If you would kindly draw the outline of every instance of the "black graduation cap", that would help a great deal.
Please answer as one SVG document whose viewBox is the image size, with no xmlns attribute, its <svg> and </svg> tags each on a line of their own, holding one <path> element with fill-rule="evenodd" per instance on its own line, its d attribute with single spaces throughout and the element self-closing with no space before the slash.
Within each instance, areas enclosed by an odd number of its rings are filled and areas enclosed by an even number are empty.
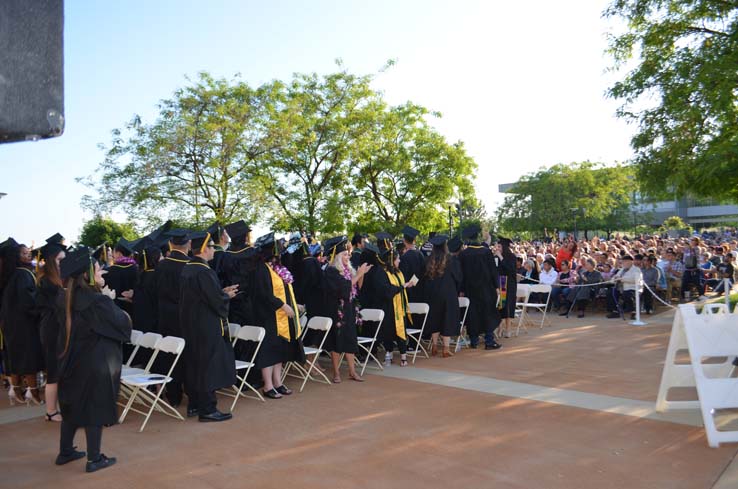
<svg viewBox="0 0 738 489">
<path fill-rule="evenodd" d="M 5 241 L 1 243 L 0 244 L 0 252 L 4 251 L 7 249 L 16 248 L 20 245 L 11 237 L 10 237 Z"/>
<path fill-rule="evenodd" d="M 348 241 L 348 237 L 344 235 L 333 237 L 324 242 L 323 245 L 326 254 L 332 257 L 338 254 L 347 250 Z"/>
<path fill-rule="evenodd" d="M 512 245 L 512 240 L 508 238 L 500 236 L 498 238 L 498 242 L 502 245 L 508 247 Z"/>
<path fill-rule="evenodd" d="M 255 248 L 265 249 L 270 248 L 274 249 L 275 239 L 274 232 L 271 232 L 258 238 L 254 244 Z"/>
<path fill-rule="evenodd" d="M 311 256 L 315 257 L 320 256 L 323 252 L 324 251 L 322 246 L 319 242 L 309 246 L 309 252 Z"/>
<path fill-rule="evenodd" d="M 46 239 L 46 243 L 49 244 L 54 244 L 63 245 L 64 237 L 59 233 L 55 233 L 54 235 Z"/>
<path fill-rule="evenodd" d="M 462 238 L 471 240 L 476 239 L 481 230 L 480 226 L 477 224 L 471 224 L 463 230 L 462 234 Z"/>
<path fill-rule="evenodd" d="M 93 268 L 94 259 L 90 254 L 89 248 L 83 246 L 68 253 L 64 259 L 60 262 L 60 274 L 62 279 L 77 276 L 85 272 L 89 272 Z"/>
<path fill-rule="evenodd" d="M 173 224 L 172 220 L 168 220 L 161 226 L 149 234 L 148 237 L 152 242 L 159 242 L 166 234 L 171 228 Z"/>
<path fill-rule="evenodd" d="M 392 248 L 393 244 L 393 237 L 391 234 L 382 231 L 374 234 L 377 240 L 377 245 L 381 248 L 388 249 Z"/>
<path fill-rule="evenodd" d="M 458 252 L 461 248 L 463 244 L 461 240 L 458 236 L 455 236 L 448 241 L 448 246 L 449 252 L 454 253 Z"/>
<path fill-rule="evenodd" d="M 213 240 L 213 236 L 207 231 L 198 231 L 190 233 L 191 245 L 193 252 L 202 253 L 207 245 L 211 241 Z"/>
<path fill-rule="evenodd" d="M 134 251 L 133 245 L 134 243 L 125 239 L 125 238 L 121 237 L 118 241 L 115 246 L 115 249 L 118 250 L 125 252 L 129 254 L 133 254 L 135 250 Z"/>
<path fill-rule="evenodd" d="M 144 249 L 152 244 L 152 240 L 147 236 L 138 239 L 130 242 L 131 247 L 135 252 L 139 253 L 143 252 Z"/>
<path fill-rule="evenodd" d="M 178 228 L 176 229 L 172 229 L 167 232 L 166 235 L 173 244 L 180 246 L 186 245 L 189 240 L 190 242 L 190 232 L 187 230 Z"/>
<path fill-rule="evenodd" d="M 65 246 L 59 243 L 48 243 L 40 248 L 39 251 L 40 255 L 44 260 L 48 260 L 57 255 L 61 252 L 66 250 Z"/>
<path fill-rule="evenodd" d="M 231 238 L 235 240 L 239 240 L 240 238 L 244 238 L 252 230 L 244 220 L 240 220 L 233 223 L 226 225 L 225 228 Z"/>
<path fill-rule="evenodd" d="M 380 255 L 381 252 L 379 248 L 374 244 L 370 242 L 366 242 L 365 244 L 364 251 L 371 252 L 369 253 L 373 253 L 376 255 Z"/>
<path fill-rule="evenodd" d="M 448 241 L 448 237 L 445 235 L 440 234 L 442 235 L 436 235 L 432 237 L 429 241 L 432 245 L 438 247 L 442 247 Z"/>
<path fill-rule="evenodd" d="M 224 226 L 217 221 L 205 230 L 210 234 L 214 242 L 220 244 L 219 242 L 223 229 L 224 231 Z"/>
<path fill-rule="evenodd" d="M 418 230 L 406 224 L 402 230 L 403 237 L 409 242 L 413 242 L 415 239 L 420 233 Z"/>
<path fill-rule="evenodd" d="M 93 251 L 92 252 L 92 256 L 97 260 L 101 262 L 107 262 L 107 243 L 104 242 L 104 243 L 100 245 Z"/>
</svg>

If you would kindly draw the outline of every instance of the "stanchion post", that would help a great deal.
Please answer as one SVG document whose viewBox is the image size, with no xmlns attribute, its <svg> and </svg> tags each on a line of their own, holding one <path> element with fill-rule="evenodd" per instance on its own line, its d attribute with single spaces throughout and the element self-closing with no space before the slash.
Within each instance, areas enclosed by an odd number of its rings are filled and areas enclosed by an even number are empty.
<svg viewBox="0 0 738 489">
<path fill-rule="evenodd" d="M 724 278 L 724 282 L 723 283 L 724 287 L 725 299 L 726 308 L 727 312 L 730 312 L 730 294 L 731 290 L 730 283 L 730 279 L 726 278 Z"/>
<path fill-rule="evenodd" d="M 642 274 L 639 270 L 636 281 L 635 298 L 635 310 L 636 316 L 635 320 L 630 322 L 631 325 L 638 326 L 644 326 L 648 323 L 641 321 L 640 295 L 642 289 L 645 293 L 645 288 L 643 288 L 643 281 Z"/>
</svg>

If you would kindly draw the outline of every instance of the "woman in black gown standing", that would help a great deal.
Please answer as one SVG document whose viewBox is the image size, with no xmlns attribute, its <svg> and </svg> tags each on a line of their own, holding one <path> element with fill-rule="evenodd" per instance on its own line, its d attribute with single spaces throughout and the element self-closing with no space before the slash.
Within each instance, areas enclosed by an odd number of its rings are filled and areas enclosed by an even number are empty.
<svg viewBox="0 0 738 489">
<path fill-rule="evenodd" d="M 62 416 L 60 443 L 60 452 L 55 462 L 59 466 L 84 457 L 85 453 L 77 450 L 73 445 L 74 437 L 78 428 L 84 427 L 87 441 L 87 457 L 86 472 L 93 472 L 114 465 L 117 459 L 101 454 L 102 427 L 118 423 L 117 402 L 122 362 L 122 344 L 130 339 L 131 321 L 127 313 L 116 306 L 112 299 L 99 291 L 104 284 L 103 272 L 96 260 L 91 257 L 88 248 L 82 248 L 68 254 L 60 264 L 62 280 L 66 280 L 65 323 L 65 338 L 59 374 L 59 400 Z"/>
<path fill-rule="evenodd" d="M 47 377 L 47 383 L 45 387 L 46 417 L 47 421 L 61 422 L 61 416 L 57 408 L 59 357 L 60 353 L 59 346 L 60 333 L 63 329 L 63 324 L 60 320 L 60 313 L 63 307 L 64 295 L 61 278 L 59 264 L 65 257 L 66 248 L 63 244 L 51 242 L 40 249 L 40 253 L 45 263 L 39 273 L 37 300 L 37 306 L 40 318 L 40 336 L 44 354 Z"/>
<path fill-rule="evenodd" d="M 517 260 L 511 249 L 512 242 L 509 238 L 500 237 L 495 249 L 495 253 L 498 263 L 498 272 L 500 280 L 500 292 L 504 288 L 506 292 L 504 304 L 501 303 L 500 317 L 504 319 L 502 335 L 508 339 L 510 336 L 510 320 L 515 318 L 517 286 Z"/>
<path fill-rule="evenodd" d="M 357 322 L 361 321 L 358 315 L 358 294 L 364 279 L 364 275 L 373 267 L 366 263 L 359 266 L 359 270 L 354 270 L 350 262 L 350 254 L 348 248 L 348 239 L 345 235 L 329 239 L 324 243 L 325 253 L 331 259 L 323 277 L 324 303 L 324 309 L 334 321 L 323 348 L 330 351 L 334 375 L 333 383 L 341 383 L 340 364 L 341 354 L 346 354 L 349 371 L 349 378 L 355 381 L 364 382 L 355 370 L 355 355 L 358 351 L 357 332 Z"/>
<path fill-rule="evenodd" d="M 450 337 L 460 335 L 460 324 L 458 295 L 462 282 L 462 276 L 460 266 L 457 261 L 451 259 L 446 245 L 447 237 L 443 235 L 436 235 L 429 241 L 433 246 L 430 257 L 426 263 L 425 274 L 423 278 L 425 295 L 430 307 L 425 330 L 431 333 L 431 355 L 436 357 L 439 334 L 442 338 L 443 344 L 443 358 L 454 356 L 450 349 Z"/>
</svg>

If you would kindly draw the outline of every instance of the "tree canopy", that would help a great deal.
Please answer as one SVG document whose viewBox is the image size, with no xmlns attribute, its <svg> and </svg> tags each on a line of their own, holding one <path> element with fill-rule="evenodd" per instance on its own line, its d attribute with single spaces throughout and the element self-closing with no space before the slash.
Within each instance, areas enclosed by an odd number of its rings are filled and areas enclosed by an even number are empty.
<svg viewBox="0 0 738 489">
<path fill-rule="evenodd" d="M 113 246 L 122 237 L 131 240 L 137 238 L 137 233 L 132 223 L 119 223 L 110 218 L 99 215 L 97 215 L 85 222 L 80 233 L 79 239 L 79 243 L 91 247 L 96 247 L 104 243 Z"/>
<path fill-rule="evenodd" d="M 625 20 L 626 31 L 611 35 L 609 49 L 618 70 L 630 68 L 634 59 L 638 64 L 608 90 L 608 95 L 623 102 L 617 115 L 638 124 L 638 131 L 631 141 L 638 173 L 645 190 L 654 195 L 661 193 L 689 194 L 738 200 L 738 36 L 738 5 L 735 1 L 717 0 L 614 0 L 604 14 L 608 17 Z"/>
</svg>

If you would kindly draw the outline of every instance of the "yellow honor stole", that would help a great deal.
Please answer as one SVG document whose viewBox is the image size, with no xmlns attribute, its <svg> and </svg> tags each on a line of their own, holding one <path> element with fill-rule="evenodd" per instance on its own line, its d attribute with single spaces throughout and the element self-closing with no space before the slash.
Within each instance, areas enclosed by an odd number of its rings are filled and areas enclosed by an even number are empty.
<svg viewBox="0 0 738 489">
<path fill-rule="evenodd" d="M 395 274 L 388 271 L 386 273 L 391 284 L 397 286 L 402 287 L 402 291 L 396 294 L 393 298 L 393 304 L 395 325 L 396 335 L 403 340 L 406 340 L 405 324 L 404 319 L 406 315 L 408 316 L 406 307 L 407 299 L 406 291 L 403 286 L 405 282 L 402 272 Z"/>
<path fill-rule="evenodd" d="M 273 289 L 273 295 L 294 308 L 296 307 L 293 289 L 291 284 L 285 284 L 282 279 L 270 266 L 265 264 L 269 270 Z M 277 334 L 288 341 L 293 339 L 290 334 L 289 319 L 286 313 L 281 308 L 276 311 Z M 295 324 L 296 338 L 299 338 L 301 331 L 297 310 L 296 309 L 294 318 Z"/>
</svg>

